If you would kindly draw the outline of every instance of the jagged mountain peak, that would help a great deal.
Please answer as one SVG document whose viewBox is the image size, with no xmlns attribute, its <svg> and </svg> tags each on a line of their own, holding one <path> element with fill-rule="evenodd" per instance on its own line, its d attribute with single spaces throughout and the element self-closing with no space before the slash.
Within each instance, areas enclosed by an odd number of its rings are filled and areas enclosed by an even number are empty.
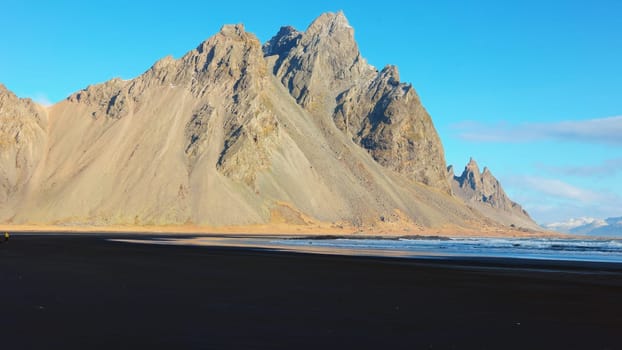
<svg viewBox="0 0 622 350">
<path fill-rule="evenodd" d="M 317 18 L 311 23 L 307 29 L 306 33 L 311 34 L 332 35 L 338 32 L 345 32 L 353 37 L 353 29 L 342 10 L 335 13 L 328 12 L 324 13 Z"/>
<path fill-rule="evenodd" d="M 488 168 L 489 167 L 484 167 L 482 172 L 481 172 L 478 164 L 475 159 L 471 157 L 460 176 L 456 176 L 455 179 L 462 189 L 467 189 L 467 188 L 476 192 L 476 197 L 480 194 L 482 194 L 483 201 L 486 201 L 486 198 L 492 198 L 497 190 L 502 190 L 498 181 L 492 174 Z M 505 195 L 504 191 L 501 195 Z"/>
<path fill-rule="evenodd" d="M 483 177 L 486 176 L 493 176 L 491 172 L 488 167 L 484 167 L 482 171 L 482 175 Z"/>
<path fill-rule="evenodd" d="M 470 157 L 469 161 L 466 166 L 465 169 L 465 171 L 470 171 L 475 173 L 480 174 L 479 166 L 475 159 L 472 157 Z"/>
<path fill-rule="evenodd" d="M 362 58 L 354 37 L 354 32 L 343 13 L 325 13 L 320 16 L 302 33 L 280 29 L 281 35 L 277 35 L 264 46 L 264 52 L 275 54 L 279 56 L 274 65 L 274 73 L 288 89 L 293 97 L 304 107 L 316 107 L 320 105 L 326 107 L 317 112 L 327 114 L 334 106 L 336 96 L 362 79 L 370 79 L 377 74 L 376 69 L 371 66 Z"/>
<path fill-rule="evenodd" d="M 471 157 L 460 176 L 453 177 L 462 189 L 467 189 L 474 191 L 480 187 L 481 187 L 481 175 L 480 171 L 479 166 L 475 160 Z M 480 194 L 473 194 L 473 197 L 476 197 Z"/>
<path fill-rule="evenodd" d="M 278 33 L 274 36 L 277 37 L 281 37 L 295 35 L 302 33 L 292 26 L 288 25 L 285 26 L 281 26 Z"/>
<path fill-rule="evenodd" d="M 246 33 L 244 25 L 240 23 L 241 24 L 227 24 L 222 26 L 220 31 L 220 35 L 221 34 L 225 36 L 243 38 L 244 34 Z"/>
<path fill-rule="evenodd" d="M 298 42 L 302 34 L 292 26 L 282 26 L 277 34 L 264 44 L 263 49 L 265 56 L 281 55 L 290 51 Z"/>
<path fill-rule="evenodd" d="M 193 50 L 188 51 L 182 58 L 176 59 L 169 55 L 159 60 L 146 72 L 141 77 L 153 75 L 154 72 L 167 71 L 178 76 L 178 83 L 180 78 L 189 78 L 188 74 L 193 75 L 201 73 L 210 67 L 210 64 L 222 68 L 223 66 L 240 65 L 251 63 L 249 58 L 252 58 L 253 63 L 262 63 L 261 44 L 257 37 L 252 33 L 246 31 L 243 24 L 227 24 L 222 26 L 219 32 L 203 41 Z M 174 83 L 169 79 L 165 79 L 161 77 L 162 82 Z M 185 69 L 190 69 L 194 72 L 189 72 L 181 73 Z"/>
<path fill-rule="evenodd" d="M 526 211 L 518 204 L 514 202 L 507 196 L 500 183 L 491 172 L 488 167 L 484 167 L 481 173 L 478 165 L 475 159 L 471 157 L 460 176 L 455 176 L 453 172 L 453 167 L 448 168 L 448 176 L 452 186 L 453 193 L 464 201 L 469 205 L 496 221 L 511 225 L 532 229 L 538 229 L 537 224 L 531 219 Z"/>
<path fill-rule="evenodd" d="M 487 166 L 484 166 L 480 172 L 480 167 L 475 159 L 471 157 L 460 176 L 455 177 L 456 180 L 462 188 L 469 188 L 476 191 L 483 191 L 487 193 L 483 197 L 492 195 L 492 194 L 500 185 L 498 181 Z"/>
<path fill-rule="evenodd" d="M 373 85 L 387 85 L 392 87 L 396 87 L 400 85 L 400 77 L 398 68 L 394 65 L 387 65 L 377 74 L 376 78 L 371 81 L 371 88 L 374 88 Z M 404 86 L 400 90 L 405 92 L 409 89 L 407 84 L 403 84 Z"/>
<path fill-rule="evenodd" d="M 253 34 L 245 31 L 244 25 L 240 24 L 233 25 L 224 25 L 219 32 L 201 43 L 196 49 L 187 53 L 184 57 L 191 56 L 198 54 L 210 54 L 210 50 L 214 48 L 226 48 L 234 46 L 247 47 L 250 49 L 254 49 L 261 48 L 261 44 L 257 37 Z"/>
<path fill-rule="evenodd" d="M 161 59 L 156 62 L 152 67 L 152 69 L 157 70 L 165 69 L 166 68 L 172 65 L 176 64 L 177 60 L 171 55 L 167 55 Z"/>
<path fill-rule="evenodd" d="M 242 45 L 242 46 L 257 47 L 261 48 L 261 44 L 258 38 L 252 33 L 245 31 L 245 28 L 243 24 L 227 24 L 222 26 L 219 32 L 204 41 L 194 50 L 189 52 L 184 56 L 200 54 L 208 54 L 213 47 L 226 47 Z"/>
</svg>

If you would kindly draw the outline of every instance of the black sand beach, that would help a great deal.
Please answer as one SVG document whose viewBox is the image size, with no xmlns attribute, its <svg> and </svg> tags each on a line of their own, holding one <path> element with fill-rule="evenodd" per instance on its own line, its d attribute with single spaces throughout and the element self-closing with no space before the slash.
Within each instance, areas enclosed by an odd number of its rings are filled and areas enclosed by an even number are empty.
<svg viewBox="0 0 622 350">
<path fill-rule="evenodd" d="M 0 349 L 190 349 L 336 349 L 367 348 L 446 349 L 622 349 L 622 266 L 609 264 L 526 262 L 518 260 L 428 260 L 312 255 L 249 249 L 144 245 L 108 241 L 96 235 L 77 236 L 14 235 L 8 243 L 0 244 Z"/>
</svg>

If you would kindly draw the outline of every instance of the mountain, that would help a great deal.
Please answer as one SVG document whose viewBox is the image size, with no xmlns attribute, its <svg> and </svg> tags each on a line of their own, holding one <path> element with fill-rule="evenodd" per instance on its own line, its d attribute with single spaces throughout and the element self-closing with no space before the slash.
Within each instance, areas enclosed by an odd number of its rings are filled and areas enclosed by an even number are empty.
<svg viewBox="0 0 622 350">
<path fill-rule="evenodd" d="M 267 59 L 274 62 L 274 74 L 301 106 L 311 113 L 322 127 L 337 127 L 357 144 L 367 150 L 376 161 L 386 167 L 424 184 L 450 192 L 449 186 L 445 178 L 445 159 L 441 142 L 430 118 L 411 84 L 400 83 L 396 66 L 387 66 L 379 72 L 362 58 L 354 38 L 353 29 L 340 11 L 336 14 L 325 13 L 315 20 L 303 34 L 290 27 L 284 27 L 264 47 Z"/>
<path fill-rule="evenodd" d="M 622 217 L 613 217 L 605 219 L 588 218 L 584 217 L 585 218 L 570 219 L 565 222 L 561 222 L 551 223 L 543 226 L 547 229 L 565 233 L 584 235 L 601 236 L 622 236 Z"/>
<path fill-rule="evenodd" d="M 586 234 L 597 236 L 617 236 L 622 237 L 622 217 L 612 217 L 604 220 L 606 224 L 593 229 Z"/>
<path fill-rule="evenodd" d="M 498 222 L 509 226 L 527 228 L 537 230 L 538 226 L 521 206 L 513 201 L 507 196 L 500 183 L 486 166 L 481 173 L 477 163 L 472 157 L 460 176 L 455 176 L 452 165 L 447 168 L 447 175 L 451 184 L 453 192 L 469 206 Z"/>
<path fill-rule="evenodd" d="M 226 25 L 216 34 L 177 60 L 166 56 L 141 75 L 131 80 L 115 79 L 91 86 L 46 109 L 0 88 L 1 147 L 0 152 L 0 222 L 17 224 L 90 225 L 241 225 L 282 223 L 300 225 L 323 223 L 363 228 L 389 226 L 394 229 L 507 227 L 507 223 L 483 210 L 475 210 L 453 195 L 446 173 L 444 153 L 440 139 L 429 116 L 412 86 L 399 81 L 397 68 L 389 65 L 380 71 L 366 63 L 359 52 L 352 29 L 342 12 L 322 14 L 303 33 L 286 26 L 264 45 L 241 25 Z"/>
<path fill-rule="evenodd" d="M 556 222 L 543 225 L 545 228 L 556 231 L 566 233 L 570 233 L 574 230 L 576 232 L 580 234 L 583 232 L 588 232 L 598 227 L 606 225 L 606 222 L 603 220 L 594 218 L 586 217 L 582 217 L 580 218 L 572 218 L 567 221 L 563 222 Z"/>
</svg>

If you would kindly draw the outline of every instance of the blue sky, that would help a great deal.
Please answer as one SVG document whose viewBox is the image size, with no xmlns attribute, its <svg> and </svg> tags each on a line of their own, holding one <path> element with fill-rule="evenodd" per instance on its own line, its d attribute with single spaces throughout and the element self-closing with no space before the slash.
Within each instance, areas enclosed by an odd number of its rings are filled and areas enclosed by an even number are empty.
<svg viewBox="0 0 622 350">
<path fill-rule="evenodd" d="M 402 81 L 412 83 L 432 117 L 444 143 L 447 161 L 460 171 L 472 155 L 482 167 L 487 165 L 500 180 L 511 197 L 521 203 L 540 224 L 583 216 L 601 217 L 622 216 L 622 35 L 622 1 L 531 1 L 386 1 L 380 4 L 351 1 L 311 1 L 291 3 L 280 1 L 244 2 L 177 1 L 165 4 L 149 1 L 27 1 L 3 0 L 0 19 L 0 81 L 21 97 L 29 97 L 44 103 L 57 102 L 76 90 L 114 77 L 133 78 L 167 55 L 179 57 L 219 30 L 224 23 L 243 23 L 264 42 L 275 34 L 281 25 L 291 25 L 303 31 L 322 12 L 343 10 L 352 25 L 363 56 L 372 64 L 380 68 L 387 64 L 398 65 Z"/>
</svg>

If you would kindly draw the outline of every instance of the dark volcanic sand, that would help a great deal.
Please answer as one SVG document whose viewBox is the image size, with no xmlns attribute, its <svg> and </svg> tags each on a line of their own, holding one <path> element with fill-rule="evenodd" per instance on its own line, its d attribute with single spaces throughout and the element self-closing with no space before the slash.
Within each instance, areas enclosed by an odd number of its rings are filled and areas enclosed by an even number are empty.
<svg viewBox="0 0 622 350">
<path fill-rule="evenodd" d="M 9 242 L 0 246 L 0 349 L 65 349 L 122 348 L 171 349 L 203 348 L 324 349 L 333 348 L 488 349 L 622 349 L 622 266 L 599 264 L 563 263 L 527 263 L 514 260 L 440 261 L 311 255 L 229 248 L 163 246 L 111 242 L 96 236 L 15 236 Z"/>
</svg>

